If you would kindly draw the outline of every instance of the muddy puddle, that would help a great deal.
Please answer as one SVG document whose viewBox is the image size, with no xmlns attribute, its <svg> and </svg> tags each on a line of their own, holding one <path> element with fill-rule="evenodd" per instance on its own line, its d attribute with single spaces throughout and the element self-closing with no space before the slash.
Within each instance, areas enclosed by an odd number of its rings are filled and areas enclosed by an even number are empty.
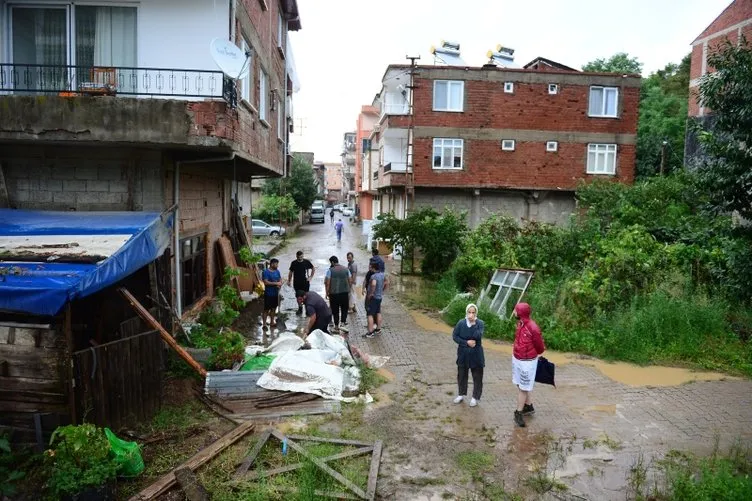
<svg viewBox="0 0 752 501">
<path fill-rule="evenodd" d="M 578 354 L 557 352 L 547 350 L 545 355 L 549 360 L 558 365 L 579 364 L 595 368 L 602 374 L 612 380 L 629 386 L 640 387 L 676 386 L 692 382 L 704 381 L 735 380 L 740 379 L 722 373 L 702 371 L 694 371 L 690 369 L 658 366 L 640 366 L 623 362 L 609 362 L 585 357 Z M 410 314 L 416 325 L 428 331 L 451 334 L 452 328 L 441 320 L 419 311 L 410 310 Z M 512 344 L 499 342 L 484 343 L 484 349 L 495 352 L 512 355 Z"/>
<path fill-rule="evenodd" d="M 248 302 L 240 313 L 239 317 L 235 321 L 232 328 L 241 334 L 247 341 L 247 345 L 259 345 L 268 346 L 280 334 L 284 332 L 297 333 L 302 319 L 296 313 L 296 304 L 294 298 L 288 298 L 283 300 L 281 311 L 276 315 L 276 326 L 263 326 L 262 321 L 263 299 L 258 299 Z"/>
</svg>

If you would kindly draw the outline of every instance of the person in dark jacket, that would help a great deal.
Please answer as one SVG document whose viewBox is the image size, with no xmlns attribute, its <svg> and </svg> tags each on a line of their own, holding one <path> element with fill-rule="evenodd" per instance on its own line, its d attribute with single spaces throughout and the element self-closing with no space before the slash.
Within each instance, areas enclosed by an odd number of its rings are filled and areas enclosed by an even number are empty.
<svg viewBox="0 0 752 501">
<path fill-rule="evenodd" d="M 485 363 L 482 342 L 482 337 L 484 330 L 484 322 L 477 318 L 477 306 L 471 303 L 466 306 L 466 317 L 457 323 L 453 332 L 453 341 L 458 344 L 457 353 L 457 359 L 458 373 L 457 377 L 458 387 L 458 395 L 454 400 L 455 405 L 461 403 L 467 395 L 468 377 L 468 371 L 472 373 L 473 383 L 473 393 L 469 405 L 475 408 L 481 398 L 483 385 L 483 374 Z"/>
<path fill-rule="evenodd" d="M 518 318 L 513 348 L 512 371 L 512 382 L 518 387 L 517 408 L 514 413 L 514 421 L 520 427 L 525 427 L 523 415 L 531 415 L 535 413 L 531 395 L 534 385 L 539 355 L 545 351 L 545 347 L 540 329 L 536 322 L 530 318 L 531 309 L 528 303 L 518 303 L 514 309 L 513 315 Z"/>
</svg>

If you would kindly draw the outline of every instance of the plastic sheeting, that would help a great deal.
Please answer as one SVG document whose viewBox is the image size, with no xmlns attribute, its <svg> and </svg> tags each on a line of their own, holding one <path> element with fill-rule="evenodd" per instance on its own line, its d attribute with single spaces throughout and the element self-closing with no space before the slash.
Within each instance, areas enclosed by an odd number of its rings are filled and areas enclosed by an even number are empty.
<svg viewBox="0 0 752 501">
<path fill-rule="evenodd" d="M 357 390 L 360 374 L 341 337 L 331 336 L 316 329 L 307 339 L 310 345 L 320 347 L 307 350 L 291 351 L 277 357 L 266 372 L 259 378 L 257 385 L 266 389 L 307 393 L 318 395 L 324 398 L 349 402 L 357 399 L 353 397 L 342 397 L 343 391 Z"/>
<path fill-rule="evenodd" d="M 64 257 L 56 257 L 54 261 L 14 261 L 12 251 L 0 249 L 0 291 L 0 311 L 46 316 L 53 316 L 59 313 L 67 302 L 90 295 L 118 282 L 159 257 L 170 244 L 174 215 L 142 212 L 65 212 L 0 209 L 0 237 L 19 239 L 26 236 L 97 235 L 131 235 L 126 242 L 105 259 L 96 263 L 66 263 Z"/>
</svg>

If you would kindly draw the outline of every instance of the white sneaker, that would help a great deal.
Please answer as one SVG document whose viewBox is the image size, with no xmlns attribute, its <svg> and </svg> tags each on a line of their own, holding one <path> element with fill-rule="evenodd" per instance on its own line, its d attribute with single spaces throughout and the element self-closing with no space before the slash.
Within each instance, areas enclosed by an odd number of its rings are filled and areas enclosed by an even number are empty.
<svg viewBox="0 0 752 501">
<path fill-rule="evenodd" d="M 472 398 L 469 404 L 470 407 L 474 407 L 478 405 L 478 401 L 474 398 Z"/>
<path fill-rule="evenodd" d="M 460 396 L 462 395 L 458 396 L 453 400 L 454 405 L 455 404 L 458 404 L 462 402 L 464 400 L 464 396 Z"/>
</svg>

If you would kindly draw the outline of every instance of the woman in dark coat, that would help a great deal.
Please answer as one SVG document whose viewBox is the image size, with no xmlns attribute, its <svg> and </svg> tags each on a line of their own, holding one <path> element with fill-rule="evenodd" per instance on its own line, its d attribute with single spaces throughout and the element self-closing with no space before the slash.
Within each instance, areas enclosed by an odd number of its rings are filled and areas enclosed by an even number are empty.
<svg viewBox="0 0 752 501">
<path fill-rule="evenodd" d="M 474 408 L 481 398 L 483 383 L 483 372 L 485 363 L 482 345 L 482 337 L 484 330 L 484 322 L 477 318 L 477 306 L 471 303 L 466 306 L 466 317 L 458 322 L 453 331 L 453 341 L 458 344 L 457 359 L 458 373 L 457 377 L 458 385 L 458 395 L 454 400 L 455 405 L 461 403 L 467 394 L 468 378 L 468 371 L 472 373 L 473 383 L 473 393 L 469 405 Z"/>
</svg>

